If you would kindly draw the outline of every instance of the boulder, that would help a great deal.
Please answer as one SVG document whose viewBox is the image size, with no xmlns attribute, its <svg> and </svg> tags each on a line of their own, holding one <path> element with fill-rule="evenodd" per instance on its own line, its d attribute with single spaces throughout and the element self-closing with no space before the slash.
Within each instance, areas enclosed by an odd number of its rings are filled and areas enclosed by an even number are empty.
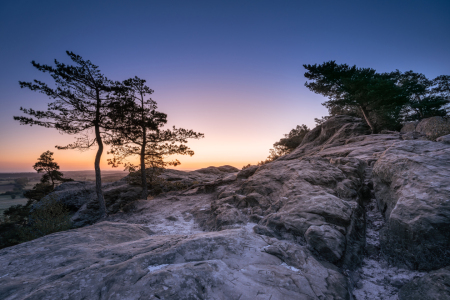
<svg viewBox="0 0 450 300">
<path fill-rule="evenodd" d="M 54 192 L 41 199 L 41 203 L 45 203 L 48 199 L 53 198 L 65 204 L 73 214 L 71 218 L 73 227 L 81 227 L 86 225 L 95 223 L 100 217 L 99 212 L 99 205 L 97 198 L 94 182 L 88 182 L 75 181 L 62 184 L 56 187 Z M 123 179 L 116 182 L 110 183 L 106 183 L 102 185 L 106 207 L 109 214 L 113 214 L 118 212 L 124 207 L 130 203 L 137 200 L 141 197 L 142 188 L 135 186 L 131 186 Z"/>
<path fill-rule="evenodd" d="M 247 168 L 241 170 L 237 175 L 238 178 L 247 178 L 253 175 L 259 167 L 260 166 L 254 165 Z"/>
<path fill-rule="evenodd" d="M 413 280 L 402 287 L 399 292 L 399 300 L 441 300 L 450 299 L 450 266 L 434 271 L 422 277 L 418 277 Z"/>
<path fill-rule="evenodd" d="M 300 160 L 281 160 L 260 166 L 254 174 L 233 190 L 227 190 L 219 195 L 219 200 L 228 204 L 220 209 L 236 207 L 240 208 L 242 212 L 258 222 L 255 230 L 260 234 L 295 241 L 301 244 L 308 244 L 322 254 L 332 248 L 324 257 L 332 262 L 338 262 L 349 268 L 355 268 L 360 261 L 359 257 L 362 253 L 364 245 L 364 235 L 356 232 L 364 229 L 364 212 L 359 203 L 361 200 L 359 191 L 363 184 L 362 179 L 366 164 L 361 160 L 352 158 L 348 159 L 343 158 L 331 160 L 319 157 L 304 157 Z M 338 228 L 338 233 L 332 237 L 331 230 L 325 230 L 320 234 L 312 228 Z M 216 206 L 211 206 L 214 214 Z M 306 235 L 310 227 L 310 233 Z"/>
<path fill-rule="evenodd" d="M 416 131 L 424 135 L 429 139 L 435 141 L 438 137 L 450 134 L 450 119 L 447 117 L 434 116 L 436 117 L 432 117 L 424 119 L 419 122 L 416 127 Z"/>
<path fill-rule="evenodd" d="M 400 131 L 402 133 L 407 133 L 416 132 L 416 128 L 419 121 L 412 121 L 410 122 L 406 122 L 408 123 L 404 124 Z"/>
<path fill-rule="evenodd" d="M 436 139 L 437 142 L 441 142 L 443 143 L 450 144 L 450 134 L 446 135 L 440 137 Z"/>
<path fill-rule="evenodd" d="M 450 264 L 450 145 L 428 141 L 411 140 L 396 143 L 383 153 L 375 164 L 373 170 L 374 189 L 379 208 L 386 220 L 386 224 L 381 231 L 381 244 L 382 252 L 394 263 L 407 266 L 412 269 L 429 270 L 441 268 Z"/>
<path fill-rule="evenodd" d="M 322 256 L 329 261 L 334 263 L 340 260 L 344 252 L 346 243 L 345 239 L 345 235 L 338 230 L 328 225 L 316 226 L 314 225 L 309 227 L 305 234 L 306 241 Z"/>
</svg>

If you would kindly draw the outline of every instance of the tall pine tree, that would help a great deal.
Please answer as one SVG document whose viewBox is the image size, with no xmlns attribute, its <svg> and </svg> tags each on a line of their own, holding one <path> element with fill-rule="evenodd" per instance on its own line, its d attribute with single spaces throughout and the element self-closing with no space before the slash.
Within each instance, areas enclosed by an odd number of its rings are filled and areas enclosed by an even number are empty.
<svg viewBox="0 0 450 300">
<path fill-rule="evenodd" d="M 156 102 L 149 97 L 154 91 L 145 85 L 146 81 L 137 77 L 123 81 L 123 85 L 125 93 L 122 96 L 121 108 L 122 114 L 117 116 L 116 123 L 120 130 L 115 131 L 115 136 L 107 141 L 112 145 L 110 153 L 114 155 L 114 158 L 107 160 L 114 168 L 121 164 L 130 156 L 139 156 L 140 162 L 138 167 L 129 162 L 125 164 L 126 168 L 131 171 L 135 171 L 139 169 L 141 178 L 142 192 L 142 198 L 146 200 L 148 193 L 148 185 L 151 187 L 152 182 L 156 174 L 169 165 L 175 166 L 180 163 L 178 160 L 170 161 L 163 160 L 168 156 L 177 154 L 180 155 L 188 155 L 192 156 L 194 153 L 190 148 L 186 146 L 187 140 L 192 138 L 197 139 L 201 138 L 205 135 L 193 131 L 180 128 L 162 129 L 167 121 L 167 115 L 163 113 L 156 111 L 157 107 Z M 146 179 L 150 176 L 150 180 Z"/>
<path fill-rule="evenodd" d="M 21 125 L 36 125 L 55 129 L 62 133 L 80 135 L 75 142 L 66 146 L 55 146 L 59 149 L 85 149 L 97 146 L 97 151 L 94 164 L 96 179 L 96 191 L 101 217 L 106 217 L 106 207 L 101 184 L 100 160 L 104 149 L 103 137 L 107 132 L 115 128 L 113 121 L 121 113 L 115 104 L 116 94 L 121 92 L 121 86 L 106 78 L 95 65 L 72 52 L 66 51 L 68 55 L 75 65 L 67 65 L 55 60 L 55 66 L 41 65 L 32 60 L 32 65 L 41 72 L 49 73 L 54 82 L 54 88 L 41 81 L 26 82 L 20 81 L 20 86 L 49 96 L 53 101 L 49 103 L 46 111 L 37 111 L 32 109 L 20 108 L 22 112 L 29 116 L 14 116 L 15 120 L 19 121 Z M 94 138 L 90 137 L 89 131 L 93 131 Z"/>
</svg>

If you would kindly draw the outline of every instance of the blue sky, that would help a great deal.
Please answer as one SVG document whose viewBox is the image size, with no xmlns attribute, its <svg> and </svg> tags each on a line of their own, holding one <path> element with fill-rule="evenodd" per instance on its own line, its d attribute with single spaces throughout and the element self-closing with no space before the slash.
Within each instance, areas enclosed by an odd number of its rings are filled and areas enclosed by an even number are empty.
<svg viewBox="0 0 450 300">
<path fill-rule="evenodd" d="M 306 90 L 303 64 L 321 63 L 331 60 L 361 67 L 371 67 L 380 72 L 399 70 L 403 71 L 412 70 L 423 73 L 430 78 L 450 73 L 450 61 L 448 54 L 450 47 L 450 1 L 170 1 L 2 1 L 0 8 L 1 67 L 0 72 L 0 172 L 32 170 L 31 166 L 42 152 L 54 149 L 56 159 L 63 170 L 92 169 L 95 152 L 59 151 L 53 145 L 71 142 L 74 137 L 61 135 L 53 130 L 19 125 L 11 116 L 20 114 L 20 106 L 44 110 L 49 100 L 43 95 L 19 88 L 18 80 L 27 81 L 37 78 L 51 83 L 50 77 L 40 73 L 31 66 L 30 61 L 49 64 L 55 59 L 67 61 L 65 51 L 70 50 L 97 64 L 105 75 L 117 81 L 136 76 L 146 79 L 148 84 L 155 92 L 152 98 L 158 102 L 160 110 L 168 114 L 169 124 L 204 132 L 205 139 L 189 143 L 196 154 L 190 158 L 181 158 L 181 168 L 194 168 L 227 163 L 238 167 L 265 159 L 273 143 L 298 124 L 314 125 L 314 118 L 326 115 L 326 109 L 320 104 L 327 99 Z"/>
</svg>

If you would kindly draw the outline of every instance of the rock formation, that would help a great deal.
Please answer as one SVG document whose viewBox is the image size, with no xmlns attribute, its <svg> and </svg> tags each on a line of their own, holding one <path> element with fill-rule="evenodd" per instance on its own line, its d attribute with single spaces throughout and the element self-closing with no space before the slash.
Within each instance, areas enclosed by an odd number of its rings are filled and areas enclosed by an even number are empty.
<svg viewBox="0 0 450 300">
<path fill-rule="evenodd" d="M 125 180 L 105 185 L 105 196 L 110 214 L 106 221 L 97 222 L 92 188 L 87 183 L 75 182 L 61 185 L 53 195 L 76 211 L 72 219 L 79 228 L 53 234 L 0 251 L 0 299 L 7 299 L 335 299 L 449 299 L 450 191 L 450 146 L 444 139 L 429 142 L 427 132 L 416 133 L 417 124 L 400 132 L 373 134 L 360 118 L 337 116 L 310 131 L 297 149 L 273 162 L 260 166 L 252 166 L 241 171 L 229 166 L 207 168 L 191 172 L 168 170 L 161 177 L 170 182 L 180 182 L 190 187 L 184 190 L 163 193 L 151 200 L 136 200 L 141 188 L 128 185 Z"/>
</svg>

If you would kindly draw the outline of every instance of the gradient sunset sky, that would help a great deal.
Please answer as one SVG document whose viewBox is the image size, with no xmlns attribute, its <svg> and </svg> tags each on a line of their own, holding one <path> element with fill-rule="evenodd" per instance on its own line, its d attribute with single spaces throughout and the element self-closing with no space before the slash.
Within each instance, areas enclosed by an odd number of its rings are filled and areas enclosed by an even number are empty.
<svg viewBox="0 0 450 300">
<path fill-rule="evenodd" d="M 159 110 L 168 114 L 169 126 L 173 125 L 205 133 L 205 139 L 190 141 L 188 145 L 195 151 L 194 157 L 181 157 L 179 169 L 191 169 L 228 164 L 239 168 L 249 163 L 253 164 L 267 157 L 272 144 L 297 125 L 304 124 L 314 128 L 314 118 L 328 115 L 321 103 L 327 99 L 306 90 L 303 64 L 323 63 L 330 60 L 360 67 L 371 67 L 380 72 L 412 70 L 423 73 L 429 78 L 450 73 L 450 1 L 394 1 L 264 1 L 260 0 L 220 1 L 93 1 L 15 1 L 1 1 L 0 8 L 0 172 L 33 171 L 32 166 L 43 151 L 52 150 L 62 170 L 93 170 L 95 151 L 55 150 L 54 145 L 64 145 L 73 141 L 74 136 L 62 135 L 52 129 L 24 126 L 13 120 L 13 115 L 21 115 L 20 107 L 44 109 L 50 100 L 44 95 L 19 87 L 18 81 L 42 80 L 51 83 L 51 78 L 32 67 L 31 60 L 52 65 L 54 58 L 67 63 L 66 49 L 94 62 L 109 79 L 122 80 L 136 76 L 146 79 L 148 84 L 155 92 L 152 97 L 158 104 Z M 109 170 L 104 152 L 102 170 Z"/>
</svg>

